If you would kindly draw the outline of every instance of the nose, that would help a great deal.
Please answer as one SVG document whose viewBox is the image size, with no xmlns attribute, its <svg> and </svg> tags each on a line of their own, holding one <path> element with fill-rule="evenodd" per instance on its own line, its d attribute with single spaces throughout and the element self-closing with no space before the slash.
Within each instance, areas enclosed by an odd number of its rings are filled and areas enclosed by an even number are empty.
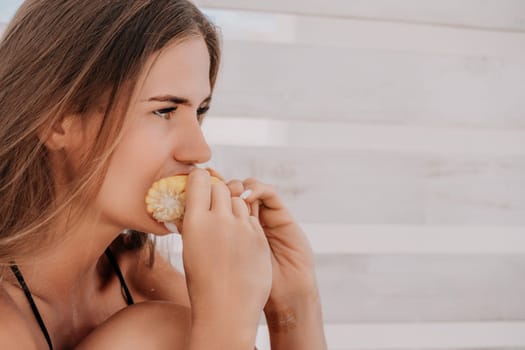
<svg viewBox="0 0 525 350">
<path fill-rule="evenodd" d="M 202 129 L 197 120 L 197 117 L 193 113 L 193 117 L 185 120 L 190 120 L 180 127 L 175 137 L 177 137 L 177 141 L 176 146 L 173 152 L 173 158 L 179 162 L 189 164 L 196 164 L 208 162 L 211 158 L 211 150 L 205 139 Z"/>
</svg>

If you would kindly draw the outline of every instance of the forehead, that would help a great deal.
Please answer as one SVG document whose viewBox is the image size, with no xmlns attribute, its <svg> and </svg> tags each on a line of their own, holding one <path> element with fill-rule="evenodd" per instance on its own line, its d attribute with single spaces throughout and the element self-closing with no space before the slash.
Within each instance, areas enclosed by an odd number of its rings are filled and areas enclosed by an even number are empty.
<svg viewBox="0 0 525 350">
<path fill-rule="evenodd" d="M 199 36 L 185 39 L 181 41 L 168 45 L 150 59 L 146 65 L 138 95 L 140 101 L 155 96 L 170 94 L 186 98 L 193 102 L 198 104 L 210 94 L 210 79 L 209 75 L 210 67 L 210 59 L 207 47 L 203 38 Z"/>
</svg>

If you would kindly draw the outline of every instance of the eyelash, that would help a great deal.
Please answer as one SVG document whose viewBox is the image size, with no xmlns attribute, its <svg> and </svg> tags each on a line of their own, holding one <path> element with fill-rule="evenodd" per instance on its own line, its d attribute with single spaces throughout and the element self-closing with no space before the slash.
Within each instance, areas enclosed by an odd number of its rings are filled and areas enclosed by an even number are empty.
<svg viewBox="0 0 525 350">
<path fill-rule="evenodd" d="M 168 108 L 160 109 L 153 112 L 155 115 L 161 118 L 166 120 L 170 120 L 171 118 L 172 113 L 176 111 L 177 107 L 170 107 Z M 200 122 L 205 118 L 199 118 L 206 113 L 209 110 L 210 106 L 206 106 L 206 107 L 199 108 L 197 111 L 197 115 Z M 162 116 L 162 114 L 167 114 L 167 116 Z"/>
</svg>

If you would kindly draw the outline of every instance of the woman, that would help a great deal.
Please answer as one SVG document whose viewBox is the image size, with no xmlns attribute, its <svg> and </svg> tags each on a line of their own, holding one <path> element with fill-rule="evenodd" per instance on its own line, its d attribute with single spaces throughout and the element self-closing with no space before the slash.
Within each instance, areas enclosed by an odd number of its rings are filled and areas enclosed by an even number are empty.
<svg viewBox="0 0 525 350">
<path fill-rule="evenodd" d="M 195 6 L 185 0 L 26 0 L 9 25 L 0 44 L 0 286 L 0 348 L 47 349 L 115 349 L 253 349 L 260 313 L 265 312 L 273 349 L 326 349 L 322 326 L 322 317 L 311 248 L 303 233 L 272 187 L 252 178 L 211 185 L 209 174 L 195 166 L 211 159 L 210 150 L 199 127 L 210 105 L 219 65 L 220 49 L 216 29 Z M 145 232 L 163 236 L 171 231 L 147 215 L 143 199 L 150 185 L 158 179 L 177 174 L 188 174 L 186 213 L 183 224 L 178 227 L 184 244 L 183 258 L 185 277 L 160 256 Z"/>
</svg>

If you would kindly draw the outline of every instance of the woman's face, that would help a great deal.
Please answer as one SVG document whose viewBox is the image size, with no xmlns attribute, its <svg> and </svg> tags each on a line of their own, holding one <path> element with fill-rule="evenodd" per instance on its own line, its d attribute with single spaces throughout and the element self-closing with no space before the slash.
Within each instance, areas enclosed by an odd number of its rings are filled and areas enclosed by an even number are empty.
<svg viewBox="0 0 525 350">
<path fill-rule="evenodd" d="M 112 225 L 158 234 L 165 234 L 169 231 L 147 214 L 144 199 L 151 184 L 161 178 L 178 174 L 187 174 L 195 164 L 207 162 L 211 156 L 211 151 L 202 134 L 201 123 L 210 102 L 210 59 L 207 47 L 202 37 L 192 37 L 164 48 L 159 55 L 154 55 L 145 67 L 131 101 L 124 126 L 123 137 L 111 159 L 108 171 L 97 199 L 97 205 L 102 211 L 102 220 Z"/>
</svg>

